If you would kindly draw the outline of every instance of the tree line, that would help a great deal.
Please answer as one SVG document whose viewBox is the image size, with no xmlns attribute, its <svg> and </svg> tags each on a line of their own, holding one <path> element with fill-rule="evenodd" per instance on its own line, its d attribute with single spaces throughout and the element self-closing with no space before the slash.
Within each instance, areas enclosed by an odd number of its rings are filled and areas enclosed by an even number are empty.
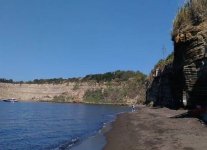
<svg viewBox="0 0 207 150">
<path fill-rule="evenodd" d="M 126 81 L 132 78 L 140 81 L 144 81 L 146 77 L 147 76 L 139 71 L 124 71 L 116 70 L 118 71 L 104 73 L 102 74 L 96 74 L 86 75 L 85 77 L 81 78 L 70 78 L 66 79 L 62 78 L 42 79 L 35 79 L 31 81 L 15 81 L 11 79 L 0 78 L 0 82 L 3 83 L 8 83 L 21 84 L 25 83 L 23 84 L 60 84 L 68 82 L 83 82 L 94 81 L 99 83 L 100 82 L 107 82 L 114 81 L 119 82 Z"/>
</svg>

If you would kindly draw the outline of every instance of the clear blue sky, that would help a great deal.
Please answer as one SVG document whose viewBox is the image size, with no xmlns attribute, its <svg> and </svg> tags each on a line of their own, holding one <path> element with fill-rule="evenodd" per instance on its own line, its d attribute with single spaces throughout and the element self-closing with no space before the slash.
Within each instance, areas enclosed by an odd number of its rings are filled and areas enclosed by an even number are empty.
<svg viewBox="0 0 207 150">
<path fill-rule="evenodd" d="M 150 72 L 158 60 L 162 58 L 162 49 L 165 44 L 168 55 L 173 49 L 170 35 L 172 27 L 172 22 L 180 5 L 183 4 L 183 0 L 0 0 L 0 78 L 10 78 L 16 80 L 32 80 L 36 78 L 48 78 L 61 77 L 65 78 L 72 77 L 80 77 L 88 74 L 101 73 L 118 70 L 139 70 L 147 74 Z"/>
</svg>

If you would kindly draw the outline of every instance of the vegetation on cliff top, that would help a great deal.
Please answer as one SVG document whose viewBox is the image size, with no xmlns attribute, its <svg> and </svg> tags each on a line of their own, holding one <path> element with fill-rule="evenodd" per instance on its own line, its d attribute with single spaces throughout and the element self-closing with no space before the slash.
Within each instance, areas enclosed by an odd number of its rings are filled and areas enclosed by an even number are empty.
<svg viewBox="0 0 207 150">
<path fill-rule="evenodd" d="M 103 82 L 109 82 L 113 81 L 118 82 L 126 81 L 131 78 L 133 78 L 137 80 L 138 81 L 144 81 L 146 77 L 146 75 L 138 71 L 122 71 L 118 70 L 118 71 L 104 73 L 102 74 L 96 74 L 88 75 L 82 78 L 71 78 L 65 79 L 61 78 L 45 79 L 36 79 L 32 81 L 25 81 L 27 82 L 19 81 L 18 82 L 11 80 L 13 79 L 6 79 L 2 78 L 1 77 L 0 82 L 5 83 L 18 83 L 35 84 L 60 84 L 70 82 L 87 82 L 94 81 L 98 83 Z"/>
<path fill-rule="evenodd" d="M 189 26 L 194 26 L 198 25 L 203 22 L 207 20 L 207 0 L 188 0 L 183 7 L 179 10 L 177 15 L 174 21 L 173 26 L 173 31 L 172 35 L 174 36 L 179 33 L 179 31 L 184 29 Z"/>
<path fill-rule="evenodd" d="M 132 78 L 142 81 L 140 80 L 144 80 L 146 77 L 147 76 L 142 73 L 138 71 L 134 72 L 136 71 L 121 71 L 120 70 L 113 72 L 109 72 L 102 74 L 100 74 L 88 75 L 83 78 L 82 81 L 89 81 L 93 80 L 97 82 L 106 82 L 115 81 L 119 82 L 126 81 L 131 78 Z"/>
<path fill-rule="evenodd" d="M 13 83 L 15 82 L 11 79 L 0 78 L 0 83 Z"/>
<path fill-rule="evenodd" d="M 172 53 L 168 55 L 166 59 L 162 59 L 158 61 L 159 62 L 155 65 L 154 69 L 159 68 L 163 68 L 165 66 L 169 64 L 172 64 L 174 59 L 174 52 L 172 52 Z"/>
</svg>

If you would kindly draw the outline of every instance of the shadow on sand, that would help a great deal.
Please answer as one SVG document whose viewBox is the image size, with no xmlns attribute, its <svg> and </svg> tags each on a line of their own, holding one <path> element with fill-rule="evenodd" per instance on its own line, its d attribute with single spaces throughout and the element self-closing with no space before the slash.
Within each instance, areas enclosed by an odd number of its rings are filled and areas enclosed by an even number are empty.
<svg viewBox="0 0 207 150">
<path fill-rule="evenodd" d="M 200 110 L 189 110 L 188 112 L 181 114 L 171 117 L 169 118 L 196 118 L 202 123 L 206 125 L 207 125 L 207 112 L 205 112 L 205 113 Z"/>
</svg>

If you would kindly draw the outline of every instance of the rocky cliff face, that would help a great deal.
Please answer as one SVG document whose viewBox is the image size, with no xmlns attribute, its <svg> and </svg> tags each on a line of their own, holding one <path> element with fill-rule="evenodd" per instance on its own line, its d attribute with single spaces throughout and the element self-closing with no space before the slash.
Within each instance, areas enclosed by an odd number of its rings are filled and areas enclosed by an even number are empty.
<svg viewBox="0 0 207 150">
<path fill-rule="evenodd" d="M 83 83 L 79 85 L 76 84 L 78 83 L 52 84 L 18 84 L 4 83 L 0 83 L 0 98 L 2 99 L 15 98 L 21 100 L 27 100 L 46 101 L 53 101 L 55 97 L 63 95 L 68 98 L 69 103 L 71 101 L 81 102 L 83 101 L 83 97 L 86 90 L 94 88 L 101 88 L 102 86 L 95 85 L 91 86 L 86 83 Z"/>
<path fill-rule="evenodd" d="M 207 0 L 189 0 L 183 7 L 179 12 L 174 22 L 173 28 L 172 37 L 174 44 L 174 51 L 175 55 L 174 64 L 175 76 L 180 78 L 180 82 L 175 82 L 179 88 L 174 89 L 177 94 L 175 98 L 181 99 L 186 106 L 190 107 L 194 107 L 197 105 L 206 105 L 207 89 L 207 77 L 206 79 L 207 71 Z"/>
<path fill-rule="evenodd" d="M 147 80 L 146 102 L 146 104 L 150 104 L 154 106 L 159 106 L 163 107 L 176 108 L 180 106 L 179 101 L 176 101 L 174 98 L 173 88 L 174 84 L 173 83 L 174 79 L 173 66 L 172 62 L 170 62 L 161 66 L 156 66 L 155 68 L 150 75 Z"/>
<path fill-rule="evenodd" d="M 177 83 L 181 88 L 176 90 L 177 93 L 181 93 L 177 96 L 178 99 L 182 99 L 186 105 L 190 106 L 191 105 L 192 106 L 196 104 L 204 104 L 206 100 L 205 100 L 207 96 L 207 64 L 207 22 L 204 22 L 196 26 L 188 27 L 187 27 L 183 29 L 173 38 L 175 50 L 175 56 L 174 63 L 175 75 L 180 77 L 183 81 Z"/>
<path fill-rule="evenodd" d="M 159 75 L 155 75 L 154 77 L 149 80 L 149 85 L 147 91 L 146 103 L 152 102 L 156 105 L 163 106 L 174 106 L 178 107 L 183 105 L 183 104 L 189 107 L 194 107 L 197 105 L 207 106 L 207 0 L 189 0 L 180 10 L 174 22 L 172 35 L 172 39 L 174 44 L 174 58 L 173 63 L 170 64 L 169 68 L 169 64 L 165 64 L 162 68 Z M 155 70 L 160 68 L 156 66 Z"/>
<path fill-rule="evenodd" d="M 126 84 L 122 83 L 120 84 L 114 83 L 110 83 L 104 82 L 106 83 L 84 82 L 67 82 L 69 83 L 55 84 L 20 84 L 4 83 L 0 83 L 0 99 L 8 99 L 13 98 L 24 101 L 38 101 L 61 102 L 89 103 L 112 104 L 127 104 L 144 103 L 144 92 L 145 94 L 144 84 Z M 134 88 L 133 89 L 133 85 L 138 87 Z"/>
</svg>

